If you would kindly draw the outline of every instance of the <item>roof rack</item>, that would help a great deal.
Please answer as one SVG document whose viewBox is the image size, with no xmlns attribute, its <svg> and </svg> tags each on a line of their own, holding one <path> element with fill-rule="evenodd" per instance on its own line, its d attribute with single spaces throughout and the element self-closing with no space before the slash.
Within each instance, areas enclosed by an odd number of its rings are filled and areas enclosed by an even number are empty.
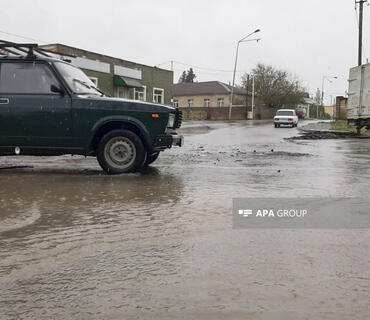
<svg viewBox="0 0 370 320">
<path fill-rule="evenodd" d="M 0 41 L 0 55 L 7 56 L 13 55 L 18 56 L 22 56 L 26 58 L 27 59 L 35 59 L 37 56 L 52 57 L 43 50 L 38 48 L 38 44 L 34 43 L 17 43 L 1 40 Z"/>
</svg>

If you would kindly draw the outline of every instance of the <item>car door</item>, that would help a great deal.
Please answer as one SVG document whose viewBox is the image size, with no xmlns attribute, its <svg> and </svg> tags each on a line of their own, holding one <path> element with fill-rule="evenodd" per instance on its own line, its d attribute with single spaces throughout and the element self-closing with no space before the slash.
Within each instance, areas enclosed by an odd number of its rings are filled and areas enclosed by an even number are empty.
<svg viewBox="0 0 370 320">
<path fill-rule="evenodd" d="M 0 63 L 0 134 L 1 138 L 0 142 L 2 146 L 11 146 L 45 148 L 61 148 L 70 146 L 72 137 L 71 122 L 71 97 L 66 93 L 64 94 L 52 92 L 51 89 L 52 85 L 60 88 L 61 84 L 47 62 L 27 61 L 10 61 Z"/>
</svg>

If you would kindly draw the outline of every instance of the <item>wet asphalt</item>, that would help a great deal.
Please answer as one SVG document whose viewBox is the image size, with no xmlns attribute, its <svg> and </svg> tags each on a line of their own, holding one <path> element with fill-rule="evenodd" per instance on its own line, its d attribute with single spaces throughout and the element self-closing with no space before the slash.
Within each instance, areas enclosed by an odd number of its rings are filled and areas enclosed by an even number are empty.
<svg viewBox="0 0 370 320">
<path fill-rule="evenodd" d="M 236 230 L 232 228 L 232 197 L 354 197 L 368 194 L 370 182 L 370 140 L 285 140 L 299 134 L 296 128 L 273 128 L 272 122 L 260 121 L 229 122 L 188 122 L 182 129 L 186 146 L 163 152 L 155 163 L 143 173 L 113 176 L 103 174 L 95 159 L 69 156 L 45 158 L 19 157 L 0 158 L 0 167 L 28 166 L 24 168 L 0 170 L 0 319 L 366 319 L 370 317 L 370 233 L 369 229 L 355 230 L 286 230 L 256 229 Z"/>
</svg>

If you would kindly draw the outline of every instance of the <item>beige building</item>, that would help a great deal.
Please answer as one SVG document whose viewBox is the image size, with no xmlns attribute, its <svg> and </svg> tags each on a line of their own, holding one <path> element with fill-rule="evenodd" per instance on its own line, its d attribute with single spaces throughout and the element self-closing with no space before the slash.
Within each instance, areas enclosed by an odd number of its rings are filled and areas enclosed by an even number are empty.
<svg viewBox="0 0 370 320">
<path fill-rule="evenodd" d="M 329 115 L 330 117 L 330 118 L 334 119 L 335 115 L 335 106 L 324 106 L 324 110 L 325 114 Z"/>
<path fill-rule="evenodd" d="M 231 94 L 231 86 L 218 81 L 209 81 L 207 82 L 184 83 L 174 84 L 172 89 L 173 95 L 173 105 L 182 108 L 191 107 L 200 108 L 229 107 Z M 233 107 L 247 107 L 250 103 L 250 97 L 245 90 L 239 88 L 235 88 L 233 98 Z"/>
</svg>

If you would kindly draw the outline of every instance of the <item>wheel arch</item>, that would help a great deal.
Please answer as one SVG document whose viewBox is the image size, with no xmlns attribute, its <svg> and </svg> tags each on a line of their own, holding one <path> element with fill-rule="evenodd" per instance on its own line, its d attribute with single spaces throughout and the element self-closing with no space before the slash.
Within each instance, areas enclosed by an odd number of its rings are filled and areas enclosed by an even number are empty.
<svg viewBox="0 0 370 320">
<path fill-rule="evenodd" d="M 94 153 L 97 148 L 102 137 L 109 132 L 113 130 L 123 129 L 132 131 L 141 139 L 143 143 L 146 150 L 152 150 L 152 143 L 150 138 L 150 134 L 143 124 L 137 120 L 132 118 L 111 118 L 107 119 L 104 119 L 95 124 L 92 130 L 93 134 L 89 144 L 89 153 Z"/>
</svg>

